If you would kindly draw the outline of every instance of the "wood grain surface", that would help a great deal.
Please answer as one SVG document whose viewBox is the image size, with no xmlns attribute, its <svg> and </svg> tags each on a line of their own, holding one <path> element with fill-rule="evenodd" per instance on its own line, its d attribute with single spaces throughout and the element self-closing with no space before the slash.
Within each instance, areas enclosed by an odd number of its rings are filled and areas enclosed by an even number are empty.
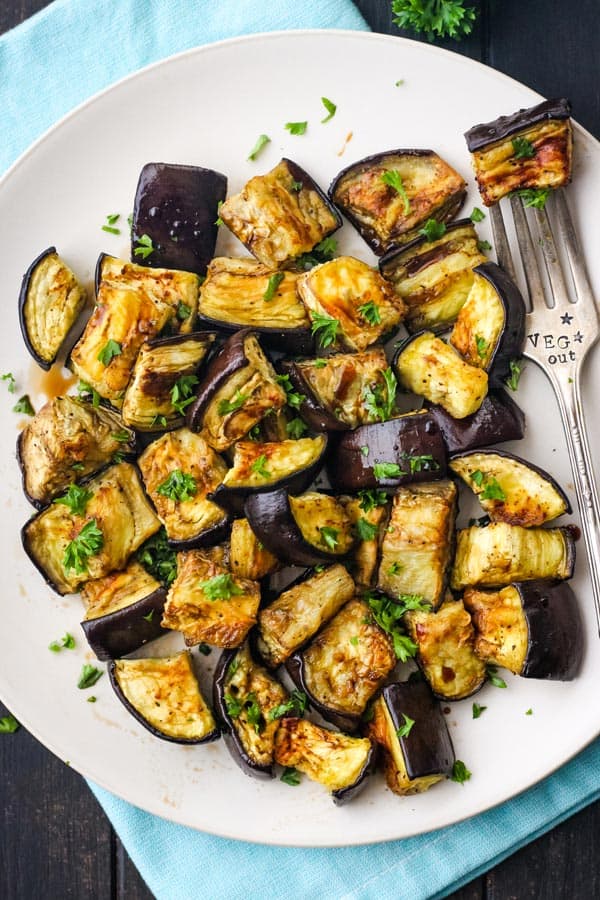
<svg viewBox="0 0 600 900">
<path fill-rule="evenodd" d="M 13 735 L 0 735 L 0 899 L 12 900 L 150 900 L 151 896 L 82 778 L 45 749 L 22 728 Z M 446 40 L 438 43 L 497 68 L 547 96 L 569 96 L 577 120 L 600 139 L 600 80 L 597 74 L 597 56 L 600 43 L 600 11 L 598 0 L 580 0 L 576 4 L 562 0 L 486 0 L 479 4 L 480 16 L 473 34 L 459 44 Z M 451 895 L 449 900 L 584 900 L 600 896 L 600 859 L 596 849 L 600 827 L 600 803 L 596 803 Z M 390 0 L 357 0 L 356 4 L 374 31 L 392 34 L 402 34 L 393 24 Z M 47 5 L 39 0 L 0 0 L 0 33 L 7 31 Z M 7 713 L 0 703 L 0 717 Z"/>
</svg>

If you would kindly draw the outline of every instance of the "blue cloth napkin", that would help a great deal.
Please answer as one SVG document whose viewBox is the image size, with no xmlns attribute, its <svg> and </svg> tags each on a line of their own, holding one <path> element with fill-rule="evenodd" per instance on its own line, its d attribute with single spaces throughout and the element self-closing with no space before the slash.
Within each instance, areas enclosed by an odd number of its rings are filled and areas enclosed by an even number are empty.
<svg viewBox="0 0 600 900">
<path fill-rule="evenodd" d="M 185 900 L 198 897 L 241 898 L 294 898 L 326 900 L 333 898 L 401 898 L 405 900 L 442 896 L 464 884 L 600 796 L 600 742 L 596 742 L 554 775 L 522 795 L 489 812 L 446 829 L 398 842 L 332 850 L 312 850 L 263 847 L 209 836 L 147 814 L 91 784 L 92 789 L 114 825 L 132 859 L 158 900 Z M 197 45 L 241 34 L 289 28 L 367 28 L 350 0 L 192 0 L 57 0 L 51 6 L 0 39 L 0 173 L 36 138 L 71 108 L 120 77 L 162 57 Z"/>
</svg>

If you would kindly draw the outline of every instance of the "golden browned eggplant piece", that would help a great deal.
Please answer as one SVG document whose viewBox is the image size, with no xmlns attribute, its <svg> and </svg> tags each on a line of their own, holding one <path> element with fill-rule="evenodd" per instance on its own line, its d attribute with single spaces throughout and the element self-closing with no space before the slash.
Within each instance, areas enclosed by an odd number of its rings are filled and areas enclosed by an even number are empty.
<svg viewBox="0 0 600 900">
<path fill-rule="evenodd" d="M 161 527 L 147 500 L 135 468 L 126 462 L 111 467 L 85 485 L 84 494 L 78 505 L 79 513 L 72 512 L 70 507 L 62 503 L 53 504 L 26 523 L 22 531 L 24 547 L 29 556 L 53 589 L 60 594 L 71 593 L 88 580 L 100 578 L 124 567 L 130 557 L 144 541 Z"/>
<path fill-rule="evenodd" d="M 380 260 L 379 267 L 381 274 L 393 284 L 395 290 L 407 306 L 404 324 L 412 334 L 424 329 L 442 330 L 454 321 L 469 294 L 473 281 L 473 268 L 486 261 L 485 255 L 481 252 L 475 227 L 469 219 L 464 219 L 447 226 L 443 235 L 431 242 L 424 234 L 408 244 L 388 253 Z"/>
<path fill-rule="evenodd" d="M 375 584 L 379 561 L 381 544 L 384 538 L 389 511 L 386 494 L 377 490 L 365 491 L 358 497 L 341 496 L 339 499 L 349 517 L 358 540 L 352 552 L 348 567 L 357 585 L 367 588 Z"/>
<path fill-rule="evenodd" d="M 230 541 L 230 565 L 232 573 L 246 579 L 258 581 L 271 572 L 279 565 L 276 557 L 264 548 L 252 530 L 246 518 L 234 519 L 231 530 Z"/>
<path fill-rule="evenodd" d="M 304 719 L 287 717 L 282 720 L 275 739 L 274 759 L 282 766 L 298 769 L 309 777 L 325 786 L 331 793 L 335 803 L 340 804 L 352 798 L 364 785 L 371 766 L 373 755 L 373 748 L 369 739 L 353 737 L 337 732 L 332 732 Z"/>
<path fill-rule="evenodd" d="M 285 661 L 293 652 L 308 642 L 326 622 L 330 620 L 343 605 L 353 597 L 355 588 L 354 582 L 344 567 L 338 564 L 325 568 L 319 573 L 311 572 L 286 590 L 271 604 L 260 611 L 258 618 L 259 624 L 257 645 L 261 655 L 270 667 L 275 668 Z"/>
<path fill-rule="evenodd" d="M 140 431 L 158 431 L 183 422 L 186 408 L 193 400 L 199 379 L 198 372 L 215 338 L 215 333 L 197 332 L 190 334 L 155 339 L 142 344 L 136 359 L 131 379 L 124 396 L 121 414 L 124 422 Z"/>
<path fill-rule="evenodd" d="M 342 608 L 308 646 L 287 660 L 286 668 L 299 689 L 307 694 L 310 703 L 325 719 L 344 731 L 355 731 L 368 702 L 394 668 L 397 661 L 392 641 L 371 616 L 369 606 L 363 600 L 353 599 Z"/>
<path fill-rule="evenodd" d="M 475 126 L 465 133 L 468 148 L 471 152 L 476 178 L 483 201 L 489 207 L 508 194 L 518 190 L 529 190 L 536 191 L 559 187 L 569 182 L 571 176 L 572 156 L 572 133 L 569 101 L 562 99 L 546 100 L 528 109 L 522 109 L 510 116 L 502 116 L 491 122 Z"/>
<path fill-rule="evenodd" d="M 503 586 L 512 582 L 545 579 L 569 579 L 573 574 L 575 559 L 575 540 L 570 527 L 548 529 L 540 528 L 528 528 L 497 522 L 483 528 L 472 527 L 458 531 L 456 552 L 450 585 L 456 590 L 471 586 Z"/>
<path fill-rule="evenodd" d="M 182 548 L 215 544 L 225 537 L 228 521 L 227 514 L 207 497 L 222 481 L 227 471 L 226 463 L 207 443 L 202 436 L 183 428 L 163 435 L 148 446 L 138 460 L 146 490 L 156 508 L 158 517 L 164 525 L 171 544 Z"/>
<path fill-rule="evenodd" d="M 210 709 L 201 694 L 189 653 L 185 651 L 169 657 L 115 660 L 111 665 L 109 671 L 111 683 L 118 698 L 139 723 L 149 730 L 154 736 L 177 743 L 186 744 L 206 743 L 219 738 L 219 732 Z"/>
<path fill-rule="evenodd" d="M 347 167 L 333 181 L 329 189 L 329 195 L 377 255 L 381 255 L 395 245 L 404 244 L 414 239 L 429 219 L 444 222 L 450 221 L 462 206 L 466 193 L 465 180 L 432 150 L 391 150 L 367 157 Z"/>
<path fill-rule="evenodd" d="M 382 542 L 378 579 L 378 588 L 393 598 L 406 594 L 417 594 L 435 608 L 442 602 L 446 590 L 453 553 L 455 520 L 457 511 L 457 491 L 454 482 L 443 480 L 398 488 L 393 500 L 391 517 Z"/>
<path fill-rule="evenodd" d="M 394 365 L 400 384 L 407 389 L 446 409 L 454 418 L 461 419 L 473 414 L 478 410 L 487 393 L 488 387 L 488 377 L 486 372 L 463 361 L 459 355 L 441 339 L 430 332 L 424 332 L 410 339 L 399 350 L 394 360 Z"/>
<path fill-rule="evenodd" d="M 23 277 L 19 298 L 19 315 L 22 334 L 28 351 L 37 363 L 45 370 L 49 370 L 70 330 L 77 320 L 86 299 L 86 293 L 73 272 L 61 258 L 54 247 L 48 247 L 31 264 Z"/>
<path fill-rule="evenodd" d="M 30 501 L 38 508 L 43 507 L 59 494 L 67 490 L 71 483 L 84 479 L 104 467 L 118 453 L 134 453 L 136 444 L 134 431 L 124 428 L 120 417 L 114 412 L 67 395 L 63 397 L 57 397 L 44 405 L 26 425 L 19 437 L 17 447 L 17 456 L 22 471 L 24 491 Z"/>
<path fill-rule="evenodd" d="M 219 554 L 194 550 L 179 553 L 177 558 L 178 574 L 169 591 L 162 621 L 163 626 L 183 633 L 187 647 L 203 642 L 219 647 L 230 648 L 239 646 L 255 623 L 260 600 L 260 586 L 254 581 L 232 575 L 218 559 Z"/>
<path fill-rule="evenodd" d="M 250 179 L 239 194 L 229 197 L 220 208 L 220 218 L 260 262 L 272 269 L 278 269 L 292 262 L 301 255 L 310 251 L 325 238 L 341 226 L 341 219 L 337 211 L 311 177 L 296 163 L 284 158 L 276 167 L 267 173 Z"/>
<path fill-rule="evenodd" d="M 404 315 L 404 302 L 376 270 L 359 260 L 348 256 L 343 256 L 316 266 L 301 276 L 297 284 L 298 293 L 308 311 L 317 343 L 323 348 L 340 345 L 352 351 L 362 351 L 398 327 Z"/>
<path fill-rule="evenodd" d="M 405 620 L 410 636 L 417 645 L 417 661 L 434 694 L 440 698 L 448 700 L 459 700 L 469 696 L 481 688 L 486 678 L 486 665 L 475 653 L 475 634 L 470 615 L 460 600 L 456 601 L 449 597 L 435 613 L 419 610 L 406 612 Z"/>
</svg>

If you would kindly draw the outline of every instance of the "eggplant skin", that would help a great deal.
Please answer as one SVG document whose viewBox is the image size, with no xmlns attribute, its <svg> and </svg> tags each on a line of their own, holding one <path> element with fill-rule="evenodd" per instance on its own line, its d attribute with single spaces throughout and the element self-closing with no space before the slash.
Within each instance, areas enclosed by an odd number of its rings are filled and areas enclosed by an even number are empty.
<svg viewBox="0 0 600 900">
<path fill-rule="evenodd" d="M 498 587 L 517 581 L 528 581 L 544 579 L 567 580 L 572 577 L 575 563 L 575 541 L 572 529 L 568 526 L 560 528 L 526 528 L 497 521 L 484 528 L 472 527 L 458 531 L 456 551 L 450 586 L 455 590 L 473 586 Z"/>
<path fill-rule="evenodd" d="M 91 648 L 99 659 L 104 660 L 118 658 L 128 654 L 165 633 L 160 622 L 166 598 L 166 592 L 158 581 L 151 575 L 134 558 L 123 570 L 113 572 L 103 578 L 89 581 L 81 587 L 81 597 L 87 609 L 81 626 Z"/>
<path fill-rule="evenodd" d="M 282 766 L 293 767 L 328 788 L 337 806 L 352 799 L 365 784 L 373 763 L 374 749 L 370 739 L 352 737 L 320 727 L 307 720 L 294 717 L 286 717 L 281 720 L 275 739 L 275 760 Z"/>
<path fill-rule="evenodd" d="M 415 335 L 400 347 L 393 362 L 400 386 L 423 397 L 433 403 L 438 403 L 456 419 L 461 419 L 471 415 L 479 409 L 488 391 L 488 377 L 486 372 L 465 362 L 452 347 L 431 332 L 426 331 Z"/>
<path fill-rule="evenodd" d="M 568 583 L 539 580 L 512 584 L 496 592 L 467 589 L 464 595 L 464 604 L 471 612 L 477 635 L 475 649 L 479 656 L 487 662 L 494 662 L 523 677 L 567 681 L 575 678 L 581 665 L 584 648 L 584 629 L 576 597 Z M 524 638 L 515 642 L 513 631 Z M 515 643 L 521 652 L 515 654 Z"/>
<path fill-rule="evenodd" d="M 227 178 L 219 172 L 196 166 L 161 163 L 147 163 L 141 170 L 136 191 L 132 224 L 132 260 L 139 263 L 139 256 L 134 253 L 143 234 L 151 237 L 153 250 L 143 261 L 143 265 L 190 271 L 202 276 L 214 254 L 218 228 L 216 224 L 219 206 L 225 199 L 227 190 Z"/>
<path fill-rule="evenodd" d="M 278 681 L 253 659 L 247 643 L 237 650 L 225 650 L 220 656 L 213 678 L 213 706 L 223 734 L 226 745 L 232 757 L 246 775 L 268 780 L 273 777 L 273 758 L 275 734 L 279 726 L 279 719 L 270 720 L 270 713 L 288 700 L 288 693 Z M 237 717 L 230 716 L 226 699 L 228 695 L 241 702 L 250 695 L 261 711 L 261 720 L 256 729 L 248 720 L 244 706 Z"/>
<path fill-rule="evenodd" d="M 196 744 L 212 742 L 221 736 L 212 714 L 201 694 L 188 651 L 184 651 L 170 657 L 114 660 L 109 665 L 109 676 L 111 684 L 118 698 L 135 719 L 156 737 L 178 744 Z"/>
<path fill-rule="evenodd" d="M 29 266 L 23 277 L 19 297 L 19 317 L 22 334 L 28 351 L 40 367 L 47 371 L 55 360 L 70 330 L 75 323 L 86 301 L 86 293 L 74 274 L 58 254 L 55 247 L 51 246 L 38 255 Z"/>
<path fill-rule="evenodd" d="M 424 792 L 445 777 L 450 776 L 455 758 L 454 751 L 444 715 L 426 682 L 411 680 L 387 685 L 373 705 L 373 718 L 367 725 L 366 734 L 382 748 L 384 771 L 386 782 L 391 791 L 402 796 Z M 413 723 L 408 734 L 399 738 L 398 732 L 410 719 Z"/>
<path fill-rule="evenodd" d="M 503 116 L 491 122 L 475 126 L 465 133 L 468 148 L 471 152 L 477 181 L 484 204 L 490 206 L 499 201 L 503 196 L 520 189 L 556 188 L 568 183 L 571 177 L 572 157 L 572 133 L 569 100 L 555 99 L 542 102 L 528 109 L 522 109 L 509 116 Z M 516 152 L 515 142 L 519 139 L 527 141 L 531 148 L 532 153 L 519 157 Z"/>
<path fill-rule="evenodd" d="M 352 599 L 336 614 L 306 649 L 293 655 L 287 660 L 286 669 L 299 689 L 307 694 L 310 704 L 325 719 L 341 730 L 351 732 L 357 729 L 368 702 L 394 668 L 397 661 L 391 640 L 372 619 L 368 605 L 361 600 Z"/>
<path fill-rule="evenodd" d="M 510 363 L 522 355 L 525 332 L 526 307 L 523 298 L 516 284 L 499 266 L 492 262 L 487 262 L 473 269 L 474 279 L 471 291 L 459 314 L 450 337 L 450 342 L 468 363 L 486 369 L 492 383 L 500 384 L 510 373 Z"/>
<path fill-rule="evenodd" d="M 426 329 L 438 332 L 453 323 L 465 302 L 473 284 L 473 267 L 486 262 L 486 257 L 479 249 L 478 236 L 471 219 L 462 219 L 448 225 L 444 234 L 438 240 L 430 241 L 424 236 L 419 236 L 409 243 L 384 255 L 379 262 L 379 269 L 384 278 L 392 283 L 396 292 L 406 304 L 406 315 L 404 323 L 411 334 Z"/>
<path fill-rule="evenodd" d="M 449 454 L 465 453 L 483 447 L 508 441 L 521 440 L 525 432 L 525 414 L 505 390 L 498 388 L 489 391 L 478 410 L 469 416 L 459 420 L 454 418 L 442 406 L 426 401 L 425 407 L 440 429 L 444 443 Z"/>
<path fill-rule="evenodd" d="M 461 478 L 470 489 L 475 492 L 483 508 L 493 522 L 504 522 L 525 527 L 539 526 L 565 513 L 571 513 L 571 505 L 565 493 L 549 473 L 529 462 L 506 452 L 496 451 L 473 451 L 453 457 L 449 464 L 452 471 Z M 492 479 L 499 485 L 505 499 L 485 499 L 484 494 Z"/>
<path fill-rule="evenodd" d="M 332 452 L 328 464 L 328 472 L 336 489 L 351 493 L 364 489 L 383 488 L 387 489 L 405 484 L 422 482 L 444 477 L 446 472 L 446 451 L 439 427 L 431 415 L 420 411 L 399 416 L 382 423 L 365 425 L 343 435 Z M 392 463 L 400 466 L 400 474 L 376 478 L 374 466 L 381 463 Z"/>
<path fill-rule="evenodd" d="M 475 654 L 475 634 L 470 615 L 460 600 L 453 600 L 449 595 L 437 612 L 411 611 L 403 617 L 410 636 L 417 645 L 417 663 L 436 697 L 451 701 L 464 699 L 477 692 L 483 685 L 487 677 L 485 663 Z"/>
<path fill-rule="evenodd" d="M 293 499 L 284 488 L 250 496 L 245 500 L 244 511 L 252 529 L 267 549 L 281 560 L 292 565 L 309 566 L 338 561 L 348 553 L 354 542 L 351 531 L 351 523 L 342 506 L 333 498 L 313 491 Z M 322 527 L 335 529 L 338 545 L 330 551 L 321 531 Z M 304 523 L 304 530 L 298 520 L 299 513 Z"/>
<path fill-rule="evenodd" d="M 271 604 L 260 610 L 258 617 L 257 649 L 265 663 L 271 668 L 275 668 L 286 661 L 294 652 L 304 646 L 354 595 L 356 585 L 343 565 L 335 564 L 318 572 L 310 571 L 287 586 Z"/>
<path fill-rule="evenodd" d="M 251 178 L 239 194 L 229 197 L 221 206 L 219 216 L 228 227 L 260 262 L 273 269 L 279 269 L 291 263 L 298 257 L 309 252 L 326 237 L 338 229 L 342 223 L 338 212 L 308 173 L 291 160 L 283 158 L 270 172 Z"/>
<path fill-rule="evenodd" d="M 460 209 L 466 196 L 466 184 L 463 178 L 433 151 L 417 149 L 404 150 L 396 149 L 372 155 L 350 165 L 336 176 L 329 188 L 329 196 L 377 255 L 381 256 L 391 248 L 414 239 L 427 220 L 432 218 L 440 222 L 450 221 Z M 410 206 L 407 210 L 404 197 L 381 179 L 388 172 L 398 172 Z"/>
<path fill-rule="evenodd" d="M 17 458 L 22 474 L 24 492 L 28 500 L 40 510 L 60 494 L 66 491 L 71 483 L 88 478 L 107 465 L 116 454 L 133 454 L 137 448 L 135 433 L 129 429 L 124 429 L 122 421 L 116 413 L 100 406 L 95 408 L 89 403 L 68 395 L 63 397 L 57 397 L 45 404 L 27 424 L 19 436 L 17 443 Z M 122 437 L 124 431 L 130 438 L 126 441 L 118 440 L 115 436 Z"/>
</svg>

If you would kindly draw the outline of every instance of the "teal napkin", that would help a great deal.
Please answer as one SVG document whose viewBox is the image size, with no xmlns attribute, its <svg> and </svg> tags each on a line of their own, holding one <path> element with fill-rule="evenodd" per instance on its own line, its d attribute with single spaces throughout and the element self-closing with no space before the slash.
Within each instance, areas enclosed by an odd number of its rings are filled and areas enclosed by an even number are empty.
<svg viewBox="0 0 600 900">
<path fill-rule="evenodd" d="M 413 900 L 442 896 L 467 882 L 600 796 L 600 742 L 594 743 L 552 777 L 496 809 L 446 829 L 402 841 L 353 848 L 312 850 L 264 847 L 218 838 L 173 824 L 139 810 L 94 785 L 90 785 L 157 900 L 186 900 L 199 897 L 217 897 L 221 900 L 296 898 L 322 900 L 337 898 Z M 204 43 L 247 33 L 292 28 L 367 28 L 350 0 L 153 0 L 57 0 L 51 6 L 0 39 L 0 172 L 10 165 L 33 140 L 71 108 L 120 77 L 162 57 Z"/>
</svg>

